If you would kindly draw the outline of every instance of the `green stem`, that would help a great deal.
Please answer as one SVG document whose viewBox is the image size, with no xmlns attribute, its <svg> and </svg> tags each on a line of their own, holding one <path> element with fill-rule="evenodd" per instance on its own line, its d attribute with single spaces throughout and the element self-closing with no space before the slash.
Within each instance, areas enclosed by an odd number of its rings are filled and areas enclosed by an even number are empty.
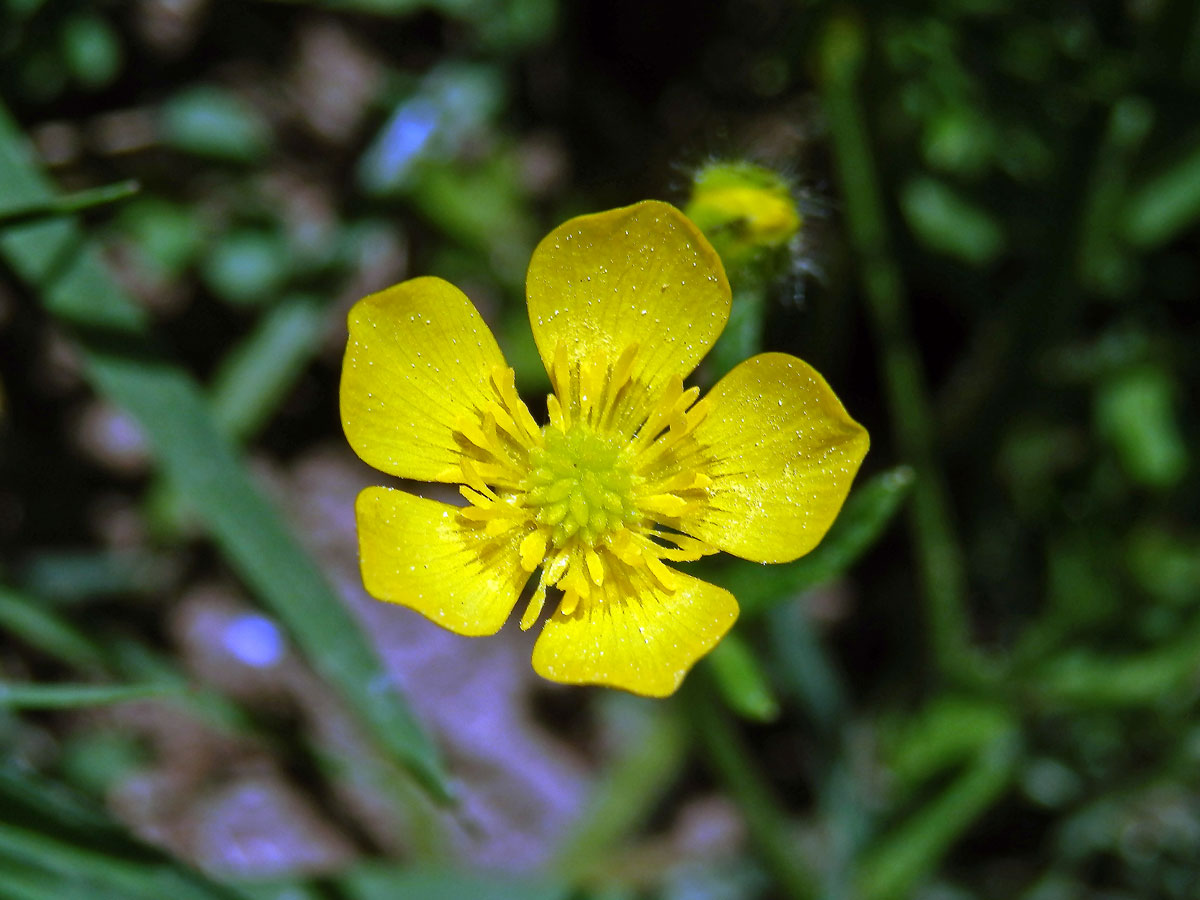
<svg viewBox="0 0 1200 900">
<path fill-rule="evenodd" d="M 859 259 L 868 310 L 882 356 L 883 379 L 893 417 L 894 436 L 900 455 L 911 461 L 917 477 L 910 509 L 916 552 L 938 668 L 947 675 L 966 675 L 972 661 L 964 603 L 965 581 L 962 556 L 951 521 L 947 493 L 936 462 L 931 408 L 921 362 L 909 328 L 902 276 L 891 250 L 880 188 L 877 180 L 862 108 L 856 86 L 865 51 L 865 36 L 858 22 L 845 16 L 831 20 L 821 44 L 821 80 L 850 235 Z"/>
<path fill-rule="evenodd" d="M 74 214 L 93 207 L 114 203 L 132 196 L 140 191 L 140 184 L 133 179 L 108 185 L 58 196 L 46 201 L 8 208 L 0 212 L 0 227 L 9 227 L 42 219 Z"/>
<path fill-rule="evenodd" d="M 710 684 L 699 684 L 694 672 L 691 686 L 685 686 L 682 697 L 695 732 L 712 768 L 741 810 L 751 835 L 765 864 L 777 880 L 784 895 L 792 900 L 812 900 L 817 896 L 816 877 L 801 860 L 798 847 L 791 837 L 788 818 L 777 802 L 769 786 L 752 763 L 753 756 L 712 696 Z"/>
<path fill-rule="evenodd" d="M 603 779 L 592 792 L 592 799 L 584 813 L 574 824 L 559 850 L 552 868 L 574 883 L 581 881 L 603 883 L 612 871 L 605 871 L 613 849 L 647 819 L 677 776 L 687 752 L 686 731 L 680 717 L 669 706 L 647 716 L 638 732 L 604 774 Z"/>
<path fill-rule="evenodd" d="M 868 900 L 900 900 L 911 895 L 920 880 L 933 870 L 948 850 L 977 818 L 999 799 L 1008 788 L 1017 770 L 1019 742 L 1015 734 L 1006 731 L 981 751 L 979 755 L 939 796 L 925 804 L 884 839 L 863 865 L 859 880 L 860 896 Z"/>
<path fill-rule="evenodd" d="M 158 682 L 146 684 L 116 685 L 15 683 L 0 681 L 0 708 L 31 709 L 35 710 L 68 709 L 118 703 L 149 698 L 171 693 L 170 687 Z"/>
<path fill-rule="evenodd" d="M 852 754 L 848 720 L 849 708 L 846 689 L 838 671 L 826 653 L 804 609 L 797 603 L 773 608 L 768 615 L 772 654 L 778 665 L 782 686 L 805 710 L 813 724 L 818 741 L 814 783 L 818 805 L 829 839 L 823 896 L 827 900 L 843 900 L 854 896 L 853 877 L 857 858 L 869 832 L 869 816 L 851 765 Z"/>
<path fill-rule="evenodd" d="M 766 313 L 767 303 L 765 286 L 756 279 L 748 279 L 752 284 L 735 286 L 732 297 L 729 320 L 724 331 L 713 348 L 711 364 L 714 380 L 719 379 L 741 362 L 758 353 L 762 349 L 763 321 Z"/>
<path fill-rule="evenodd" d="M 0 585 L 0 628 L 50 656 L 84 671 L 105 671 L 109 666 L 104 652 L 96 643 L 53 610 L 29 597 Z"/>
<path fill-rule="evenodd" d="M 109 853 L 58 840 L 48 834 L 14 827 L 0 821 L 0 855 L 38 867 L 58 877 L 94 883 L 98 896 L 118 896 L 130 899 L 171 897 L 177 900 L 235 900 L 248 896 L 236 888 L 219 885 L 146 851 L 144 859 L 135 861 Z"/>
</svg>

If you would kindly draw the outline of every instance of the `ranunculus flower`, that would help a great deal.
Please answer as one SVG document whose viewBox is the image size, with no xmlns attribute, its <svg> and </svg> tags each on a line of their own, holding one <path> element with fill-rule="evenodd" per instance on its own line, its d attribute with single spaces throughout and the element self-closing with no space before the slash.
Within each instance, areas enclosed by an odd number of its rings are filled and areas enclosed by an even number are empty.
<svg viewBox="0 0 1200 900">
<path fill-rule="evenodd" d="M 547 424 L 539 426 L 516 392 L 513 375 L 487 326 L 462 291 L 436 277 L 415 278 L 365 298 L 352 309 L 341 386 L 341 420 L 350 445 L 369 465 L 402 478 L 458 484 L 468 504 L 461 508 L 385 487 L 367 487 L 356 501 L 363 581 L 372 596 L 411 607 L 454 633 L 492 635 L 506 622 L 533 572 L 541 572 L 520 626 L 534 625 L 552 587 L 556 605 L 535 645 L 532 664 L 539 675 L 558 682 L 604 684 L 651 696 L 670 695 L 690 669 L 733 625 L 739 610 L 730 592 L 670 567 L 720 550 L 761 563 L 790 561 L 812 550 L 833 523 L 868 447 L 868 434 L 846 412 L 823 378 L 802 360 L 782 353 L 762 353 L 735 367 L 704 398 L 683 383 L 718 337 L 729 315 L 730 291 L 720 259 L 696 227 L 668 203 L 650 202 L 570 220 L 550 233 L 534 251 L 527 277 L 528 309 L 536 343 L 552 383 Z"/>
</svg>

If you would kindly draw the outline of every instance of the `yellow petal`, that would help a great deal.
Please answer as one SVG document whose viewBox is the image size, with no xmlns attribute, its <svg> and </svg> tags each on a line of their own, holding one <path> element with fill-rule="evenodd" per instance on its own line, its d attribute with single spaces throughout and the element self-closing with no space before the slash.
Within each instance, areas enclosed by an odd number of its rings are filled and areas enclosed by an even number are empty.
<svg viewBox="0 0 1200 900">
<path fill-rule="evenodd" d="M 460 518 L 456 507 L 384 487 L 368 487 L 359 494 L 356 504 L 362 578 L 367 591 L 376 598 L 410 607 L 449 630 L 468 636 L 493 635 L 505 622 L 530 574 L 521 565 L 519 548 L 525 530 L 516 528 L 496 538 L 488 537 L 481 524 Z"/>
<path fill-rule="evenodd" d="M 730 290 L 721 261 L 706 239 L 680 211 L 663 202 L 645 201 L 628 207 L 572 219 L 552 231 L 535 249 L 527 275 L 527 291 L 530 321 L 541 358 L 551 373 L 557 347 L 563 345 L 569 361 L 590 360 L 615 367 L 630 344 L 639 347 L 630 375 L 653 393 L 671 375 L 685 376 L 693 370 L 724 328 L 729 314 Z"/>
<path fill-rule="evenodd" d="M 340 395 L 342 425 L 350 445 L 365 462 L 388 473 L 418 480 L 461 481 L 457 465 L 463 454 L 453 432 L 465 421 L 476 422 L 497 396 L 490 380 L 493 369 L 506 363 L 491 333 L 467 297 L 454 286 L 438 278 L 424 277 L 404 282 L 360 300 L 349 313 L 349 340 L 343 366 Z"/>
<path fill-rule="evenodd" d="M 786 562 L 803 555 L 817 545 L 835 519 L 870 443 L 867 432 L 849 416 L 822 376 L 800 359 L 779 352 L 756 356 L 735 367 L 712 390 L 706 401 L 712 405 L 690 437 L 709 460 L 702 471 L 714 480 L 704 489 L 708 499 L 683 517 L 679 529 L 722 550 L 757 562 Z"/>
<path fill-rule="evenodd" d="M 549 680 L 573 684 L 601 684 L 659 698 L 674 693 L 693 664 L 713 647 L 735 622 L 739 610 L 732 594 L 722 588 L 674 571 L 675 590 L 667 591 L 644 569 L 610 561 L 604 583 L 593 588 L 588 598 L 581 598 L 570 616 L 559 609 L 548 619 L 533 651 L 533 665 L 538 674 Z"/>
</svg>

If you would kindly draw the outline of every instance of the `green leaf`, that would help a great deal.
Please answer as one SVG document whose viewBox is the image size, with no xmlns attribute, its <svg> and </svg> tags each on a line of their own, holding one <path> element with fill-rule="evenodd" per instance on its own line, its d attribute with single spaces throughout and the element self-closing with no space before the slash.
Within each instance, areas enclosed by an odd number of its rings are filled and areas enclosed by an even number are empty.
<svg viewBox="0 0 1200 900">
<path fill-rule="evenodd" d="M 907 182 L 901 194 L 901 207 L 916 237 L 930 249 L 975 265 L 988 264 L 1001 253 L 1005 245 L 1004 233 L 992 215 L 959 194 L 943 182 L 929 177 L 920 177 Z"/>
<path fill-rule="evenodd" d="M 1040 699 L 1045 703 L 1070 708 L 1125 707 L 1151 707 L 1193 690 L 1200 667 L 1200 617 L 1196 617 L 1181 629 L 1179 636 L 1143 653 L 1119 656 L 1076 649 L 1058 655 L 1039 668 L 1030 681 Z"/>
<path fill-rule="evenodd" d="M 117 825 L 80 795 L 63 784 L 11 760 L 0 762 L 0 820 L 10 824 L 26 826 L 36 824 L 39 829 L 50 831 L 60 836 L 69 836 L 74 843 L 115 844 L 128 839 Z"/>
<path fill-rule="evenodd" d="M 563 900 L 572 895 L 565 886 L 551 882 L 532 880 L 515 876 L 474 874 L 460 871 L 429 869 L 425 870 L 379 865 L 361 865 L 337 879 L 342 893 L 348 900 L 396 900 L 400 898 L 419 898 L 423 900 L 527 900 Z"/>
<path fill-rule="evenodd" d="M 253 332 L 222 361 L 211 386 L 213 416 L 217 424 L 227 435 L 242 440 L 249 438 L 266 422 L 311 358 L 317 347 L 326 321 L 326 309 L 312 297 L 296 296 L 288 298 L 264 313 Z"/>
<path fill-rule="evenodd" d="M 1175 412 L 1177 385 L 1169 372 L 1160 365 L 1146 364 L 1115 373 L 1101 382 L 1097 389 L 1095 401 L 1095 419 L 1098 432 L 1110 442 L 1131 478 L 1149 487 L 1165 489 L 1176 485 L 1185 474 L 1188 464 L 1188 450 Z"/>
<path fill-rule="evenodd" d="M 0 681 L 0 708 L 45 710 L 50 709 L 66 709 L 119 703 L 167 694 L 171 692 L 169 686 L 158 683 L 135 685 L 98 685 L 19 683 Z"/>
<path fill-rule="evenodd" d="M 25 593 L 56 607 L 92 603 L 105 598 L 125 594 L 144 595 L 164 591 L 174 578 L 173 563 L 165 556 L 142 550 L 83 550 L 76 552 L 43 551 L 36 554 L 18 569 L 20 586 Z"/>
<path fill-rule="evenodd" d="M 779 704 L 756 658 L 739 633 L 735 632 L 727 635 L 707 657 L 707 664 L 723 698 L 730 708 L 743 717 L 756 721 L 765 722 L 774 720 L 779 715 Z"/>
<path fill-rule="evenodd" d="M 89 89 L 98 89 L 106 86 L 114 80 L 121 69 L 123 52 L 119 36 L 114 28 L 102 17 L 93 13 L 80 13 L 70 17 L 63 25 L 61 41 L 64 60 L 78 83 Z"/>
<path fill-rule="evenodd" d="M 1166 242 L 1200 219 L 1200 145 L 1196 145 L 1172 164 L 1148 180 L 1130 195 L 1125 212 L 1125 236 L 1134 244 L 1141 247 L 1152 247 Z"/>
<path fill-rule="evenodd" d="M 241 891 L 221 886 L 175 862 L 159 850 L 140 843 L 84 797 L 59 782 L 11 762 L 0 762 L 0 873 L 0 897 L 18 873 L 28 896 L 56 900 L 77 895 L 36 893 L 54 885 L 81 885 L 91 890 L 77 896 L 118 900 L 160 900 L 165 896 L 177 900 L 246 900 Z"/>
<path fill-rule="evenodd" d="M 741 811 L 748 831 L 764 863 L 778 883 L 781 896 L 794 900 L 809 900 L 818 896 L 817 877 L 802 854 L 792 832 L 792 825 L 773 790 L 759 771 L 752 752 L 711 695 L 711 687 L 703 682 L 703 672 L 693 674 L 679 694 L 691 721 L 694 738 L 704 752 L 711 767 Z"/>
<path fill-rule="evenodd" d="M 203 85 L 190 88 L 169 100 L 162 109 L 162 128 L 165 141 L 176 148 L 192 154 L 239 162 L 255 162 L 267 154 L 271 144 L 271 133 L 266 123 L 255 110 L 233 93 L 214 86 Z"/>
<path fill-rule="evenodd" d="M 862 863 L 859 880 L 860 896 L 867 900 L 899 900 L 913 895 L 913 890 L 923 878 L 932 872 L 953 844 L 981 814 L 1000 798 L 1015 776 L 1019 745 L 1014 733 L 1005 732 L 993 740 L 975 759 L 941 794 L 921 806 L 883 839 Z"/>
<path fill-rule="evenodd" d="M 105 661 L 102 651 L 82 633 L 61 616 L 28 597 L 0 586 L 0 629 L 11 633 L 29 645 L 54 658 L 81 669 L 104 669 Z"/>
<path fill-rule="evenodd" d="M 289 278 L 291 264 L 290 251 L 282 236 L 264 229 L 243 228 L 222 235 L 202 263 L 202 275 L 209 288 L 218 296 L 230 304 L 244 306 L 260 304 L 274 299 Z"/>
<path fill-rule="evenodd" d="M 935 699 L 919 712 L 904 714 L 902 727 L 890 742 L 887 755 L 890 761 L 889 769 L 896 782 L 894 789 L 896 795 L 906 795 L 928 779 L 975 756 L 987 745 L 1017 729 L 1012 714 L 996 701 L 944 695 Z"/>
<path fill-rule="evenodd" d="M 120 201 L 138 193 L 140 189 L 139 183 L 133 179 L 113 184 L 48 198 L 44 200 L 15 206 L 7 205 L 0 213 L 0 227 L 11 226 L 41 219 L 73 214 L 87 209 Z"/>
<path fill-rule="evenodd" d="M 72 222 L 55 221 L 23 226 L 0 237 L 0 250 L 20 276 L 40 289 L 45 306 L 65 324 L 71 326 L 82 351 L 87 376 L 97 389 L 134 416 L 150 439 L 155 457 L 164 474 L 203 522 L 234 569 L 285 624 L 316 669 L 342 693 L 383 744 L 439 800 L 451 797 L 435 750 L 335 592 L 260 491 L 211 418 L 206 395 L 184 370 L 162 357 L 149 336 L 145 314 L 122 293 Z M 0 196 L 13 206 L 46 202 L 54 193 L 25 155 L 22 137 L 6 113 L 0 110 Z"/>
<path fill-rule="evenodd" d="M 602 713 L 608 713 L 605 732 L 622 734 L 619 749 L 592 791 L 588 804 L 562 841 L 552 869 L 573 882 L 602 879 L 612 851 L 629 835 L 645 824 L 678 776 L 689 750 L 684 724 L 675 709 L 620 695 L 603 697 Z"/>
<path fill-rule="evenodd" d="M 19 828 L 0 822 L 0 860 L 6 857 L 20 861 L 27 867 L 41 869 L 53 876 L 70 881 L 89 881 L 96 886 L 95 897 L 119 897 L 123 900 L 162 900 L 165 896 L 177 900 L 244 900 L 244 895 L 232 888 L 220 886 L 188 871 L 147 850 L 144 859 L 130 859 L 59 840 L 39 830 Z"/>
<path fill-rule="evenodd" d="M 166 277 L 177 277 L 191 264 L 206 242 L 208 229 L 202 217 L 191 207 L 170 202 L 158 196 L 145 196 L 124 206 L 117 219 L 120 230 L 140 251 L 140 260 L 147 268 Z"/>
</svg>

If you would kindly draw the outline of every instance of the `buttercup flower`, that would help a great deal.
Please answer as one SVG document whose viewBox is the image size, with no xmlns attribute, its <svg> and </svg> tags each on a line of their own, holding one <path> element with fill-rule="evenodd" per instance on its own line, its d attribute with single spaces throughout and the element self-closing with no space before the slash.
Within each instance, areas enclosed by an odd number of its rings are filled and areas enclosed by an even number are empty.
<svg viewBox="0 0 1200 900">
<path fill-rule="evenodd" d="M 552 231 L 535 250 L 527 273 L 527 299 L 535 341 L 553 386 L 546 425 L 540 427 L 516 392 L 513 374 L 485 323 L 462 291 L 435 277 L 416 278 L 367 297 L 352 308 L 341 386 L 341 420 L 350 445 L 367 464 L 402 478 L 457 484 L 468 505 L 459 508 L 386 487 L 365 488 L 356 502 L 363 582 L 373 597 L 406 605 L 460 635 L 490 635 L 502 628 L 535 570 L 541 571 L 520 622 L 524 630 L 537 622 L 551 587 L 559 598 L 534 647 L 533 666 L 542 677 L 559 682 L 604 684 L 651 696 L 672 694 L 692 665 L 717 643 L 738 617 L 737 601 L 729 592 L 670 567 L 720 550 L 761 563 L 791 561 L 815 547 L 834 520 L 869 444 L 867 433 L 847 413 L 820 375 L 800 359 L 776 352 L 755 356 L 730 371 L 704 398 L 683 383 L 722 331 L 729 314 L 730 290 L 720 259 L 692 223 L 667 203 L 649 202 L 571 220 Z"/>
<path fill-rule="evenodd" d="M 803 226 L 803 218 L 792 195 L 792 188 L 782 176 L 766 168 L 747 162 L 720 162 L 709 164 L 697 172 L 693 180 L 691 197 L 686 207 L 686 214 L 717 246 L 727 267 L 732 271 L 752 263 L 763 255 L 786 246 Z"/>
</svg>

